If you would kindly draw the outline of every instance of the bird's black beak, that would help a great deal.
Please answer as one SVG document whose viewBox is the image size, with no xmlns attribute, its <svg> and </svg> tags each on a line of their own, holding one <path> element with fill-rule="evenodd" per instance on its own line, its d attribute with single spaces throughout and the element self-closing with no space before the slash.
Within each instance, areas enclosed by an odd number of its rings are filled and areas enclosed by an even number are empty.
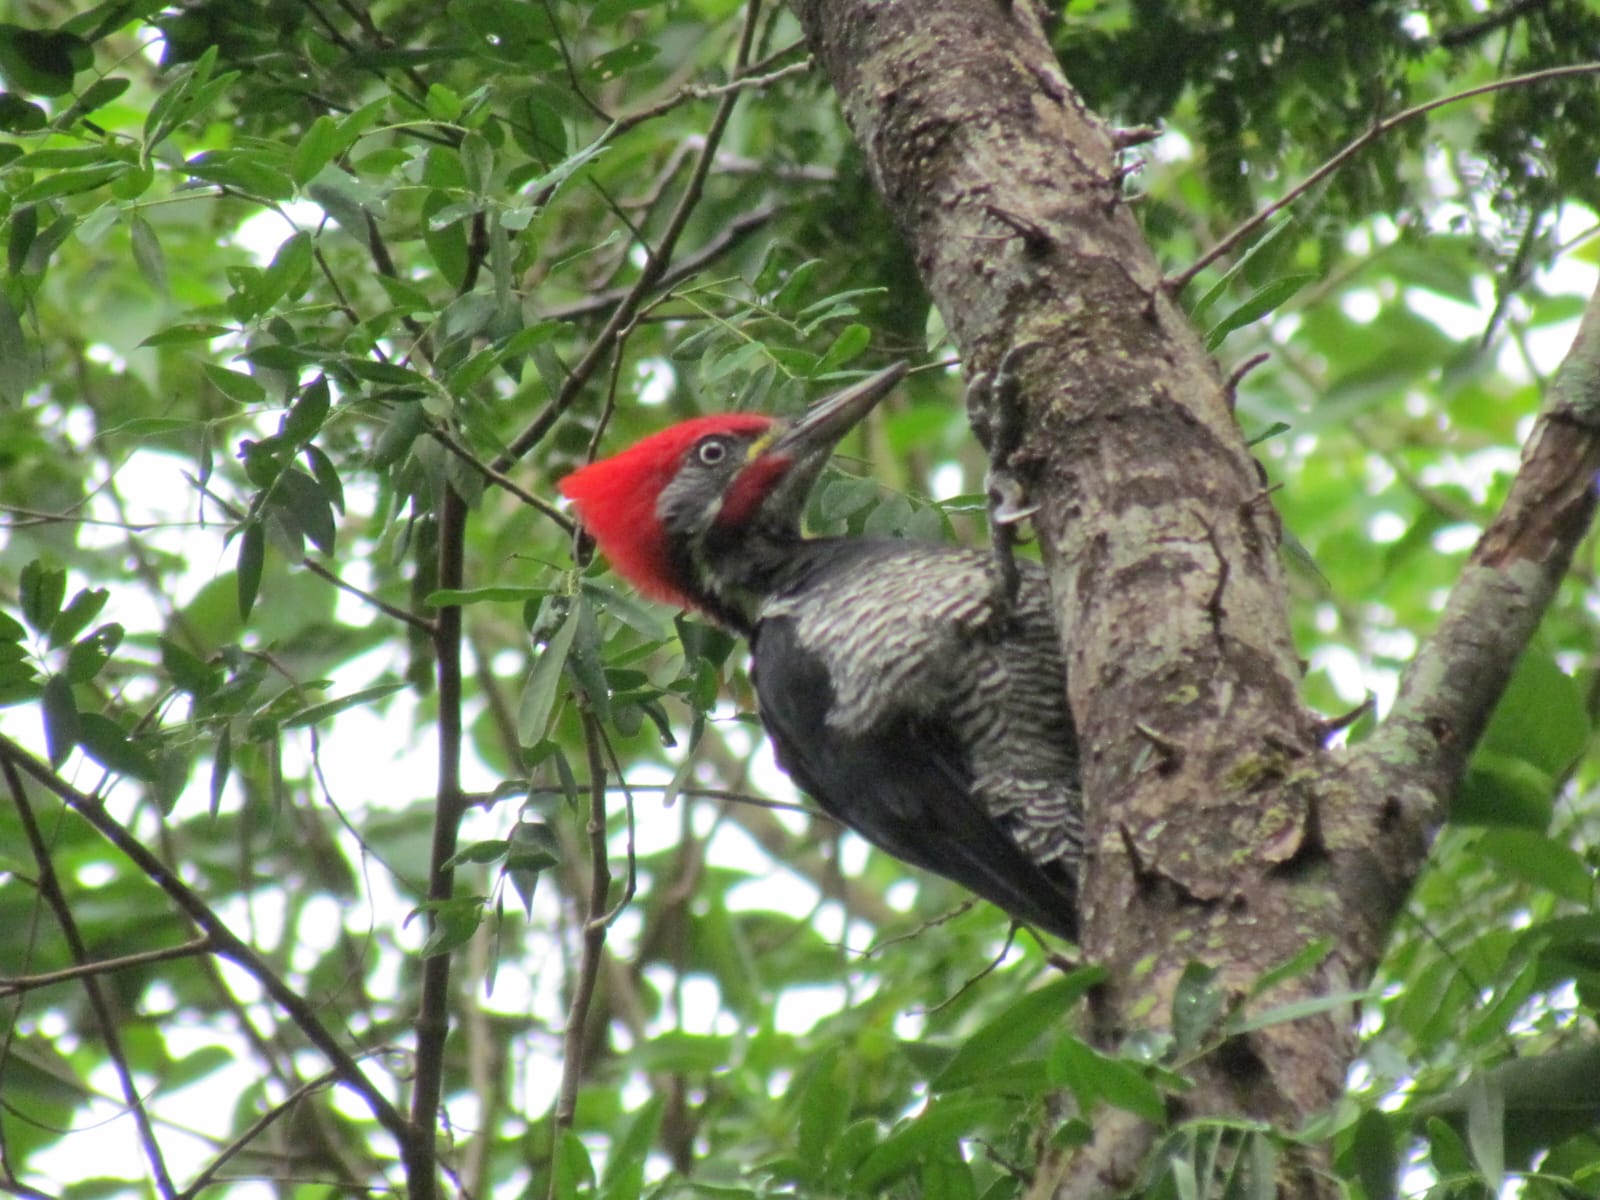
<svg viewBox="0 0 1600 1200">
<path fill-rule="evenodd" d="M 860 421 L 907 373 L 908 363 L 901 361 L 864 378 L 848 387 L 817 402 L 780 433 L 764 452 L 787 456 L 799 464 L 818 459 L 825 460 L 842 437 Z"/>
<path fill-rule="evenodd" d="M 797 536 L 807 498 L 839 440 L 907 374 L 907 363 L 898 362 L 814 404 L 805 413 L 750 446 L 744 473 L 729 491 L 738 491 L 746 475 L 750 482 L 749 492 L 759 497 L 759 519 L 770 528 Z M 737 523 L 744 524 L 752 520 L 749 505 L 737 507 Z M 727 505 L 719 512 L 718 521 L 727 519 Z"/>
</svg>

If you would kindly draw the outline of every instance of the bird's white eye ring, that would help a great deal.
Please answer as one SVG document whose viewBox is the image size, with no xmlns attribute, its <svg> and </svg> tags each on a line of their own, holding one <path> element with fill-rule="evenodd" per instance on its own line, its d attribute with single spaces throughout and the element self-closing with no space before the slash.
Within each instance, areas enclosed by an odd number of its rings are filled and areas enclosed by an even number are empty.
<svg viewBox="0 0 1600 1200">
<path fill-rule="evenodd" d="M 713 438 L 702 441 L 696 448 L 696 455 L 701 464 L 711 466 L 719 464 L 726 458 L 727 448 L 723 441 Z"/>
</svg>

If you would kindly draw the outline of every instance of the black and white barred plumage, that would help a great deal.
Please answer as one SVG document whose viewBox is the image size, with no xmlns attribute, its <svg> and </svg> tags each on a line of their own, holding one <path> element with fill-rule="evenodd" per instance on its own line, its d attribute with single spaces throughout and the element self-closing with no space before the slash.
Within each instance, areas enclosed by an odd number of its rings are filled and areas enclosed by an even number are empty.
<svg viewBox="0 0 1600 1200">
<path fill-rule="evenodd" d="M 783 550 L 751 615 L 754 680 L 763 718 L 781 764 L 828 813 L 896 857 L 954 880 L 1023 919 L 1065 937 L 1074 937 L 1076 886 L 1082 835 L 1077 750 L 1065 695 L 1065 671 L 1044 571 L 1032 562 L 1019 563 L 1022 579 L 1014 604 L 999 599 L 990 554 L 945 544 L 864 538 L 800 540 Z"/>
</svg>

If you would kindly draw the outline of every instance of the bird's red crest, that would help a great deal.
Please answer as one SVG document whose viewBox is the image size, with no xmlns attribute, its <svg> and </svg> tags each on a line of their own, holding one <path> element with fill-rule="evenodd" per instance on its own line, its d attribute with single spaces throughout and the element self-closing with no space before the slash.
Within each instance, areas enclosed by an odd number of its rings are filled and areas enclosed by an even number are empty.
<svg viewBox="0 0 1600 1200">
<path fill-rule="evenodd" d="M 700 439 L 711 433 L 745 435 L 763 432 L 771 427 L 773 419 L 756 414 L 725 414 L 692 419 L 667 428 L 610 457 L 581 468 L 558 482 L 559 491 L 574 502 L 581 522 L 617 571 L 644 595 L 671 604 L 693 608 L 693 601 L 676 575 L 656 510 L 658 497 L 683 466 L 685 455 Z"/>
</svg>

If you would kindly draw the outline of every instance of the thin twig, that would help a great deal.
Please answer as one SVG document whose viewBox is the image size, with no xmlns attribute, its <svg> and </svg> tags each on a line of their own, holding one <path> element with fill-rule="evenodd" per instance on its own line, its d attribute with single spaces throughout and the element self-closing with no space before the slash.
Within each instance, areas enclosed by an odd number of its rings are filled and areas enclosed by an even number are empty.
<svg viewBox="0 0 1600 1200">
<path fill-rule="evenodd" d="M 176 946 L 85 962 L 73 967 L 32 975 L 0 977 L 0 996 L 15 995 L 95 975 L 112 973 L 134 967 L 206 954 L 216 948 L 210 938 L 203 936 Z M 8 772 L 14 769 L 8 763 L 4 765 Z"/>
<path fill-rule="evenodd" d="M 1204 269 L 1237 246 L 1277 213 L 1293 203 L 1361 151 L 1398 126 L 1438 108 L 1466 99 L 1501 90 L 1572 76 L 1600 73 L 1600 63 L 1587 63 L 1550 68 L 1492 82 L 1422 103 L 1381 121 L 1353 140 L 1282 197 L 1243 222 L 1181 273 L 1168 277 L 1164 284 L 1175 297 Z"/>
<path fill-rule="evenodd" d="M 430 856 L 428 900 L 433 903 L 447 902 L 453 895 L 454 871 L 447 865 L 455 853 L 460 823 L 466 810 L 460 783 L 462 736 L 462 609 L 457 605 L 441 606 L 433 631 L 438 693 L 437 743 L 439 756 L 435 818 Z M 451 955 L 438 952 L 423 959 L 420 1006 L 416 1020 L 416 1060 L 411 1115 L 413 1135 L 405 1165 L 411 1200 L 433 1200 L 437 1193 L 436 1131 L 443 1088 L 445 1046 L 449 1028 L 449 990 Z M 438 539 L 438 582 L 441 589 L 456 590 L 463 586 L 467 506 L 455 488 L 447 486 L 441 506 Z M 431 929 L 438 917 L 430 916 Z"/>
<path fill-rule="evenodd" d="M 575 531 L 575 523 L 551 503 L 533 495 L 503 473 L 482 462 L 466 448 L 441 429 L 435 428 L 429 430 L 431 436 L 453 454 L 488 481 L 499 487 L 539 512 L 556 524 L 569 536 Z"/>
<path fill-rule="evenodd" d="M 435 630 L 433 624 L 426 619 L 385 601 L 373 594 L 345 581 L 333 571 L 307 556 L 301 563 L 308 571 L 340 589 L 366 602 L 385 614 L 408 625 L 426 635 L 431 636 Z"/>
<path fill-rule="evenodd" d="M 92 970 L 80 977 L 109 1059 L 118 1078 L 123 1100 L 133 1115 L 139 1142 L 152 1172 L 157 1194 L 172 1199 L 176 1191 L 144 1100 L 130 1068 L 119 1019 L 97 973 Z M 55 870 L 48 843 L 42 833 L 15 764 L 8 759 L 0 763 L 31 852 L 38 867 L 37 890 L 55 917 L 73 959 L 81 966 L 90 965 L 90 954 Z"/>
<path fill-rule="evenodd" d="M 932 1007 L 921 1011 L 919 1015 L 926 1017 L 935 1015 L 953 1004 L 985 978 L 999 968 L 1009 953 L 1014 943 L 1019 922 L 1013 921 L 1009 927 L 1005 942 L 999 951 L 984 968 L 964 981 L 954 992 Z"/>
<path fill-rule="evenodd" d="M 179 1195 L 178 1200 L 191 1200 L 209 1185 L 223 1166 L 249 1146 L 257 1137 L 311 1093 L 338 1080 L 337 1072 L 329 1071 L 298 1086 L 280 1103 L 269 1108 L 232 1140 L 202 1169 Z M 353 1181 L 344 1181 L 347 1185 Z"/>
<path fill-rule="evenodd" d="M 714 238 L 692 254 L 680 260 L 663 273 L 657 285 L 664 290 L 669 290 L 697 273 L 736 245 L 752 232 L 769 222 L 781 211 L 778 205 L 765 205 L 736 217 Z M 588 296 L 581 300 L 540 312 L 536 316 L 542 320 L 572 320 L 606 310 L 624 299 L 632 288 L 617 288 Z"/>
<path fill-rule="evenodd" d="M 250 975 L 328 1061 L 344 1083 L 359 1094 L 377 1120 L 404 1150 L 412 1135 L 405 1118 L 367 1076 L 351 1054 L 323 1024 L 311 1002 L 292 989 L 252 947 L 232 931 L 210 907 L 137 838 L 106 811 L 99 801 L 72 786 L 13 740 L 0 733 L 0 762 L 10 763 L 63 800 L 155 884 L 215 943 L 215 953 L 232 961 Z"/>
<path fill-rule="evenodd" d="M 590 811 L 587 828 L 590 850 L 590 890 L 582 937 L 582 953 L 564 1034 L 562 1074 L 552 1124 L 549 1198 L 557 1197 L 561 1175 L 558 1165 L 564 1135 L 574 1123 L 578 1091 L 585 1065 L 585 1032 L 594 996 L 608 929 L 606 917 L 611 878 L 608 858 L 605 765 L 598 719 L 585 709 L 582 719 L 590 776 L 594 782 L 590 792 Z"/>
<path fill-rule="evenodd" d="M 703 799 L 723 800 L 764 809 L 795 812 L 818 818 L 831 820 L 823 810 L 802 803 L 777 801 L 730 789 L 682 787 L 669 784 L 651 784 L 624 783 L 610 786 L 608 791 L 658 792 Z M 519 794 L 562 796 L 566 795 L 565 788 L 553 785 L 526 785 L 518 781 L 513 792 Z M 467 793 L 466 798 L 470 804 L 489 805 L 511 792 L 504 788 L 488 793 Z M 581 792 L 591 787 L 589 781 L 579 781 L 577 786 Z"/>
<path fill-rule="evenodd" d="M 1513 0 L 1497 10 L 1486 14 L 1482 19 L 1440 31 L 1436 38 L 1439 45 L 1447 49 L 1457 49 L 1481 38 L 1487 34 L 1513 23 L 1531 11 L 1544 6 L 1549 0 Z"/>
<path fill-rule="evenodd" d="M 647 258 L 637 280 L 567 376 L 559 392 L 492 463 L 495 470 L 505 472 L 545 437 L 605 360 L 622 331 L 629 327 L 645 296 L 658 285 L 666 271 L 674 249 L 699 201 L 720 141 L 741 93 L 732 91 L 721 98 L 707 131 L 705 145 L 655 250 L 647 248 Z M 749 56 L 759 15 L 760 0 L 750 0 L 736 60 L 741 68 Z"/>
<path fill-rule="evenodd" d="M 113 527 L 132 532 L 145 532 L 168 529 L 203 527 L 208 523 L 201 521 L 169 521 L 130 523 L 119 520 L 98 519 L 73 515 L 69 513 L 57 513 L 0 503 L 0 511 L 26 519 L 13 522 L 0 523 L 0 528 L 24 528 L 39 524 L 68 523 L 76 525 Z"/>
<path fill-rule="evenodd" d="M 609 738 L 601 731 L 605 751 L 613 771 L 617 776 L 623 797 L 626 828 L 626 873 L 623 891 L 616 904 L 604 918 L 606 926 L 610 926 L 632 901 L 636 893 L 637 874 L 635 815 L 633 793 L 627 782 L 618 756 Z"/>
<path fill-rule="evenodd" d="M 783 46 L 746 66 L 743 70 L 743 74 L 753 75 L 767 72 L 772 69 L 774 64 L 793 53 L 804 51 L 808 48 L 808 42 L 802 37 Z M 769 34 L 773 27 L 769 24 Z"/>
<path fill-rule="evenodd" d="M 668 112 L 689 100 L 717 98 L 744 91 L 760 90 L 784 79 L 809 73 L 813 64 L 808 57 L 800 62 L 791 64 L 762 75 L 741 75 L 728 83 L 719 85 L 689 84 L 663 101 L 622 118 L 619 124 L 623 129 L 629 129 Z"/>
</svg>

